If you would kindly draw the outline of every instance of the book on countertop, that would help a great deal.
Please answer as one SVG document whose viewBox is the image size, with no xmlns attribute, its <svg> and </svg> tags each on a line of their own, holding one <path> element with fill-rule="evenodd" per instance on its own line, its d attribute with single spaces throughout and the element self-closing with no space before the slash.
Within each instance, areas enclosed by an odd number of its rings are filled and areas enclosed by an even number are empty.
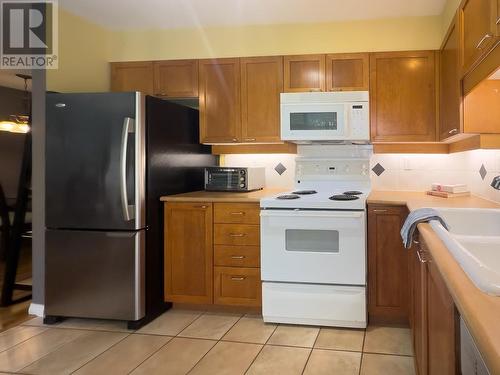
<svg viewBox="0 0 500 375">
<path fill-rule="evenodd" d="M 470 191 L 461 192 L 457 193 L 452 193 L 444 191 L 438 191 L 431 190 L 426 192 L 426 194 L 433 196 L 435 196 L 445 198 L 462 197 L 466 196 L 470 196 Z"/>
<path fill-rule="evenodd" d="M 433 183 L 431 187 L 432 192 L 433 191 L 439 191 L 451 193 L 461 193 L 468 192 L 466 184 L 445 184 Z"/>
</svg>

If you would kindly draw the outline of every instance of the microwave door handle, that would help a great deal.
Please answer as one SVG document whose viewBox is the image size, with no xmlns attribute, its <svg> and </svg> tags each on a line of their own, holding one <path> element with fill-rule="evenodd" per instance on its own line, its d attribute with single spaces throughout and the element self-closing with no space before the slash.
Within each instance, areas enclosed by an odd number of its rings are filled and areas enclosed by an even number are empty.
<svg viewBox="0 0 500 375">
<path fill-rule="evenodd" d="M 120 191 L 123 217 L 125 221 L 130 221 L 132 218 L 131 210 L 128 204 L 127 179 L 127 153 L 129 133 L 134 133 L 134 119 L 125 116 L 123 123 L 121 140 L 120 157 Z"/>
</svg>

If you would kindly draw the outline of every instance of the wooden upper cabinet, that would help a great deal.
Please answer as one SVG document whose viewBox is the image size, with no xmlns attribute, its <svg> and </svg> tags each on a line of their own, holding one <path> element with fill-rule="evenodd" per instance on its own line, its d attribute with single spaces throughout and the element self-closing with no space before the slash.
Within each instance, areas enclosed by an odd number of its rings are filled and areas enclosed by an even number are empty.
<svg viewBox="0 0 500 375">
<path fill-rule="evenodd" d="M 172 61 L 162 61 L 154 62 L 154 87 L 155 95 L 166 97 L 185 98 L 194 97 L 198 97 L 198 60 L 174 60 Z"/>
<path fill-rule="evenodd" d="M 165 208 L 165 300 L 170 302 L 189 303 L 212 303 L 213 292 L 213 256 L 212 203 L 187 203 L 167 202 Z"/>
<path fill-rule="evenodd" d="M 462 128 L 461 115 L 462 107 L 461 82 L 459 70 L 459 38 L 460 38 L 458 22 L 456 16 L 455 19 L 451 24 L 440 51 L 440 57 L 439 61 L 440 99 L 439 103 L 440 107 L 439 141 L 460 133 L 464 130 Z"/>
<path fill-rule="evenodd" d="M 372 141 L 405 142 L 412 142 L 435 141 L 437 124 L 436 113 L 436 84 L 435 51 L 411 51 L 409 52 L 392 52 L 374 53 L 370 55 L 370 101 L 371 135 Z"/>
<path fill-rule="evenodd" d="M 153 62 L 115 62 L 111 64 L 111 91 L 125 92 L 130 91 L 139 91 L 146 94 L 153 94 L 154 90 L 153 85 Z"/>
<path fill-rule="evenodd" d="M 326 60 L 324 54 L 320 54 L 316 55 L 306 55 L 284 56 L 284 92 L 297 92 L 320 91 L 325 91 L 325 64 Z"/>
<path fill-rule="evenodd" d="M 348 54 L 330 54 L 326 55 L 326 91 L 367 91 L 369 88 L 369 53 L 350 53 Z"/>
<path fill-rule="evenodd" d="M 400 231 L 407 214 L 407 207 L 369 205 L 368 211 L 368 311 L 370 322 L 391 323 L 406 323 L 408 319 L 409 289 L 409 278 L 408 274 L 409 266 L 408 251 L 404 249 L 400 235 Z"/>
<path fill-rule="evenodd" d="M 462 74 L 465 74 L 488 52 L 498 39 L 498 24 L 495 23 L 498 21 L 498 0 L 465 0 L 459 9 L 459 14 L 461 25 L 462 54 L 461 59 Z"/>
<path fill-rule="evenodd" d="M 253 58 L 240 58 L 241 70 L 241 124 L 242 142 L 281 142 L 280 135 L 280 94 L 283 90 L 283 57 L 253 57 Z"/>
<path fill-rule="evenodd" d="M 208 59 L 199 61 L 199 100 L 200 122 L 200 137 L 201 143 L 227 143 L 240 142 L 241 134 L 240 88 L 240 64 L 238 58 L 228 58 L 226 59 Z"/>
</svg>

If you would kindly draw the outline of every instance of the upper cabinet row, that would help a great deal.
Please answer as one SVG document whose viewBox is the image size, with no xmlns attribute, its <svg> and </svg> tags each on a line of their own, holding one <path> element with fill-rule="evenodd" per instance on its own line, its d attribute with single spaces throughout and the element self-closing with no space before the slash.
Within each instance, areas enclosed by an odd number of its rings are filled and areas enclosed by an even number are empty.
<svg viewBox="0 0 500 375">
<path fill-rule="evenodd" d="M 368 90 L 368 54 L 337 54 L 326 55 L 281 56 L 145 62 L 111 63 L 111 87 L 113 91 L 139 91 L 163 97 L 180 98 L 199 97 L 200 115 L 200 142 L 205 143 L 280 143 L 280 92 L 324 91 L 326 86 L 327 91 L 358 90 Z"/>
</svg>

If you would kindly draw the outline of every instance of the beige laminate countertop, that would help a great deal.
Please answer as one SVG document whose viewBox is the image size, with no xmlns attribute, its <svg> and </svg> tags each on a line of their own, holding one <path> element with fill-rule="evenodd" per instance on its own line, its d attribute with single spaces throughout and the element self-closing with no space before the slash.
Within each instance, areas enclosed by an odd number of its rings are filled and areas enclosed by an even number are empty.
<svg viewBox="0 0 500 375">
<path fill-rule="evenodd" d="M 468 277 L 433 230 L 429 224 L 423 223 L 417 226 L 426 243 L 438 269 L 443 277 L 458 309 L 466 322 L 489 369 L 492 374 L 500 374 L 500 297 L 490 296 L 478 289 Z M 475 196 L 451 198 L 442 198 L 429 196 L 422 192 L 380 191 L 373 191 L 369 196 L 367 201 L 371 204 L 407 205 L 410 211 L 424 207 L 454 207 L 461 208 L 465 207 L 480 208 L 500 208 L 500 204 L 495 203 Z"/>
<path fill-rule="evenodd" d="M 285 189 L 273 189 L 265 188 L 265 189 L 249 192 L 221 192 L 199 191 L 159 197 L 161 201 L 174 202 L 222 202 L 245 203 L 259 203 L 261 198 L 274 195 L 281 192 L 288 191 Z"/>
</svg>

